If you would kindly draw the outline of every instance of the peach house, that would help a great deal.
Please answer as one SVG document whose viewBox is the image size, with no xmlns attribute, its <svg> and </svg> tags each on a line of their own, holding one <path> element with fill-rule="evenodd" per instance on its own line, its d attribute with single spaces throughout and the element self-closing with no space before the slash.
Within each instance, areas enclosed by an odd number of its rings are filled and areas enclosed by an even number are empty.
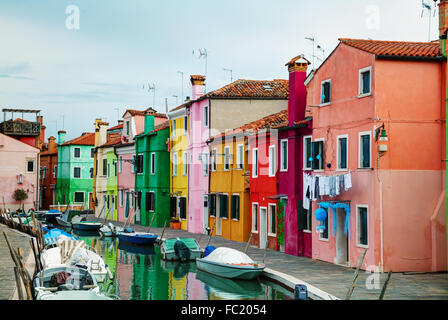
<svg viewBox="0 0 448 320">
<path fill-rule="evenodd" d="M 365 249 L 367 249 L 362 269 L 370 269 L 376 266 L 385 271 L 403 272 L 408 271 L 446 271 L 446 207 L 443 164 L 443 126 L 445 89 L 442 81 L 445 77 L 446 63 L 441 55 L 438 42 L 423 43 L 411 42 L 340 39 L 339 45 L 319 68 L 310 74 L 305 82 L 307 89 L 307 108 L 313 115 L 312 153 L 313 175 L 328 177 L 349 173 L 352 187 L 336 196 L 320 196 L 313 204 L 312 258 L 354 267 Z M 323 206 L 327 213 L 325 232 L 316 232 L 316 219 L 313 215 L 323 202 L 333 207 Z"/>
</svg>

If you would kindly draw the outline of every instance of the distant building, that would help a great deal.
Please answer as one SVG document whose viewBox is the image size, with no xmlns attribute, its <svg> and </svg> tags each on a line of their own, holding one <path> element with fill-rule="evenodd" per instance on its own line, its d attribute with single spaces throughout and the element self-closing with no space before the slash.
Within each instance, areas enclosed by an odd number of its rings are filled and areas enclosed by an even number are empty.
<svg viewBox="0 0 448 320">
<path fill-rule="evenodd" d="M 40 154 L 40 181 L 39 208 L 45 210 L 49 210 L 51 205 L 55 204 L 56 198 L 57 169 L 58 161 L 58 146 L 56 142 L 56 138 L 52 136 L 48 138 L 48 143 L 42 146 L 42 150 Z"/>
</svg>

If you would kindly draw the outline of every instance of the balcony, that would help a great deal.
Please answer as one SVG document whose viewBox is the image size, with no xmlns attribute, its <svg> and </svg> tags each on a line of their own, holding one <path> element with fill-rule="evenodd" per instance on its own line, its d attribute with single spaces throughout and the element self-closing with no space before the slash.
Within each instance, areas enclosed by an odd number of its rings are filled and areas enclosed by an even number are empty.
<svg viewBox="0 0 448 320">
<path fill-rule="evenodd" d="M 4 115 L 4 121 L 0 125 L 0 132 L 6 135 L 15 136 L 39 136 L 41 132 L 41 124 L 38 120 L 38 116 L 41 111 L 35 110 L 11 109 L 3 109 Z M 32 121 L 24 120 L 23 117 L 24 113 L 32 113 L 36 114 L 36 121 Z M 22 114 L 22 118 L 13 119 L 15 113 Z M 6 113 L 11 113 L 11 120 L 6 120 Z"/>
</svg>

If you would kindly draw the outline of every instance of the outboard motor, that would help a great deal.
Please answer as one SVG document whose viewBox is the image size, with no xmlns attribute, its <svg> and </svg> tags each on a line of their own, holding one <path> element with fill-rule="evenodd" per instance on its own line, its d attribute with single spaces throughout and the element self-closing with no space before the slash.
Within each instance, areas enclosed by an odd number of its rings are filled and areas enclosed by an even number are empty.
<svg viewBox="0 0 448 320">
<path fill-rule="evenodd" d="M 186 261 L 190 259 L 191 252 L 190 250 L 182 241 L 178 240 L 177 240 L 174 245 L 174 249 L 175 253 L 179 258 L 182 261 Z"/>
</svg>

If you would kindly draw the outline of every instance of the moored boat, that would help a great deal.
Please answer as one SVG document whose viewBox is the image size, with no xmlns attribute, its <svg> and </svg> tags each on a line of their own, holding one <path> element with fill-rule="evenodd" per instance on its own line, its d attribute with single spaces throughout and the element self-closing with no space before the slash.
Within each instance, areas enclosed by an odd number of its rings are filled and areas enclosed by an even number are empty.
<svg viewBox="0 0 448 320">
<path fill-rule="evenodd" d="M 99 230 L 100 234 L 104 237 L 117 237 L 117 236 L 119 232 L 123 232 L 124 230 L 123 228 L 119 227 L 116 226 L 111 223 L 107 224 L 109 225 L 103 225 Z"/>
<path fill-rule="evenodd" d="M 195 260 L 202 257 L 203 251 L 200 246 L 196 239 L 192 238 L 170 238 L 168 239 L 162 239 L 161 241 L 160 248 L 163 260 L 175 260 L 188 261 Z"/>
<path fill-rule="evenodd" d="M 98 221 L 79 221 L 72 223 L 73 230 L 74 229 L 88 231 L 100 231 L 98 230 L 102 227 L 102 223 Z"/>
<path fill-rule="evenodd" d="M 55 228 L 53 229 L 47 229 L 44 234 L 45 246 L 57 245 L 57 241 L 62 238 L 59 237 L 63 236 L 62 239 L 79 240 L 78 238 L 60 229 Z"/>
<path fill-rule="evenodd" d="M 157 235 L 151 233 L 139 232 L 129 232 L 131 233 L 124 232 L 120 232 L 116 234 L 119 240 L 119 241 L 126 242 L 138 245 L 149 245 L 154 243 L 158 237 Z"/>
<path fill-rule="evenodd" d="M 247 255 L 240 251 L 231 248 L 223 247 L 218 247 L 206 257 L 197 259 L 196 258 L 196 263 L 199 270 L 205 271 L 225 278 L 250 280 L 256 278 L 263 272 L 265 265 L 261 263 L 255 262 Z"/>
</svg>

